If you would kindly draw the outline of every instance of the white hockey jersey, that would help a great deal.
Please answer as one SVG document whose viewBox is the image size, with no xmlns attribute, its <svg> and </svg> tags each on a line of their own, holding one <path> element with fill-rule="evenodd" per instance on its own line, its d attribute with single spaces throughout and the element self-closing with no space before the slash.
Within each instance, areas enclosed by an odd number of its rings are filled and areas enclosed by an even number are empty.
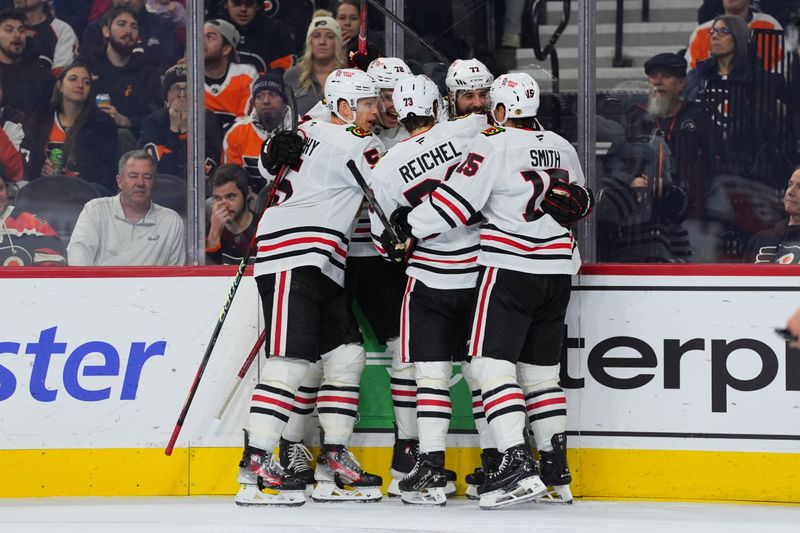
<svg viewBox="0 0 800 533">
<path fill-rule="evenodd" d="M 470 115 L 451 121 L 437 124 L 432 128 L 394 146 L 380 161 L 373 171 L 373 190 L 380 205 L 388 214 L 400 206 L 417 207 L 442 183 L 449 179 L 462 160 L 467 148 L 476 136 L 487 127 L 487 120 L 485 115 Z M 480 268 L 477 263 L 479 241 L 477 224 L 480 220 L 476 217 L 474 225 L 460 227 L 419 241 L 408 259 L 407 275 L 420 281 L 430 287 L 438 289 L 450 289 L 471 288 L 475 286 Z M 371 217 L 373 239 L 379 247 L 378 236 L 385 229 L 374 212 Z"/>
<path fill-rule="evenodd" d="M 553 179 L 564 179 L 581 185 L 585 182 L 576 151 L 569 142 L 553 132 L 511 128 L 492 128 L 483 131 L 469 146 L 462 162 L 450 179 L 438 187 L 425 202 L 412 211 L 408 218 L 416 237 L 422 238 L 463 225 L 480 210 L 483 216 L 480 232 L 479 264 L 534 274 L 577 274 L 581 263 L 577 244 L 570 230 L 561 226 L 551 217 L 541 211 L 540 204 Z"/>
<path fill-rule="evenodd" d="M 352 159 L 369 184 L 371 177 L 371 166 L 377 162 L 383 147 L 377 137 L 370 132 L 354 126 L 336 125 L 328 122 L 312 120 L 299 126 L 298 133 L 306 140 L 300 163 L 288 171 L 279 186 L 279 204 L 267 209 L 259 223 L 257 233 L 257 255 L 254 270 L 256 276 L 284 271 L 302 266 L 316 266 L 337 283 L 343 286 L 345 263 L 355 218 L 364 195 L 345 163 Z M 266 177 L 266 173 L 259 160 L 259 167 Z"/>
</svg>

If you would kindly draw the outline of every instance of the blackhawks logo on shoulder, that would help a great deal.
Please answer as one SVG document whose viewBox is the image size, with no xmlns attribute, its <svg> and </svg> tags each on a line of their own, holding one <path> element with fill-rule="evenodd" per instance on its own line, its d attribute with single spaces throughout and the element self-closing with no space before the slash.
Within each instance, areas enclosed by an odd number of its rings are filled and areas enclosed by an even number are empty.
<svg viewBox="0 0 800 533">
<path fill-rule="evenodd" d="M 347 131 L 358 137 L 364 138 L 373 135 L 371 131 L 362 128 L 357 126 L 351 126 L 347 128 Z"/>
<path fill-rule="evenodd" d="M 505 129 L 504 128 L 496 127 L 493 126 L 486 129 L 481 132 L 484 136 L 491 136 L 496 135 L 505 131 Z"/>
</svg>

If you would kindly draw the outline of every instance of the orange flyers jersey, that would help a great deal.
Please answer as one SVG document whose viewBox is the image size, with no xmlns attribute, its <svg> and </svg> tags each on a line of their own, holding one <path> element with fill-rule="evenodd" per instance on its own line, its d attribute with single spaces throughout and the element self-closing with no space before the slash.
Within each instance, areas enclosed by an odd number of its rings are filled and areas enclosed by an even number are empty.
<svg viewBox="0 0 800 533">
<path fill-rule="evenodd" d="M 205 85 L 205 105 L 207 109 L 216 113 L 220 118 L 225 130 L 236 118 L 244 116 L 248 113 L 250 106 L 251 83 L 259 76 L 252 65 L 233 63 L 229 67 L 227 75 L 221 84 Z"/>
<path fill-rule="evenodd" d="M 258 170 L 258 161 L 263 143 L 271 134 L 256 124 L 254 118 L 254 113 L 236 121 L 226 134 L 223 141 L 223 164 L 233 164 L 241 166 L 246 170 L 251 180 L 264 180 Z"/>
</svg>

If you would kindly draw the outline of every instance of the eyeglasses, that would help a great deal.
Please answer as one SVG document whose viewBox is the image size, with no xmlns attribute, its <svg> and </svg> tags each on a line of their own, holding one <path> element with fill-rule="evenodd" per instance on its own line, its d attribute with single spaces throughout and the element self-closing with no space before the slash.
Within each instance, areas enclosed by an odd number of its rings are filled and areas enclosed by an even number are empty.
<svg viewBox="0 0 800 533">
<path fill-rule="evenodd" d="M 731 30 L 730 29 L 726 27 L 720 28 L 714 28 L 712 27 L 709 31 L 710 35 L 714 35 L 719 34 L 723 36 L 731 34 Z"/>
<path fill-rule="evenodd" d="M 187 95 L 188 93 L 188 88 L 186 87 L 181 87 L 174 85 L 173 86 L 169 88 L 168 93 L 174 95 L 178 95 L 182 94 Z"/>
</svg>

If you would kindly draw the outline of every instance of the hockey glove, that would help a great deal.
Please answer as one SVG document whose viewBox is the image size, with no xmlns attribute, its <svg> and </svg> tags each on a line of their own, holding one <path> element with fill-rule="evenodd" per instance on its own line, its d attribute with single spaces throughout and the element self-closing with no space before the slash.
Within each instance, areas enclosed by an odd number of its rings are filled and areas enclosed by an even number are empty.
<svg viewBox="0 0 800 533">
<path fill-rule="evenodd" d="M 379 238 L 382 247 L 386 255 L 389 260 L 398 263 L 403 262 L 410 253 L 413 241 L 407 240 L 404 242 L 398 242 L 393 239 L 388 230 L 384 230 Z"/>
<path fill-rule="evenodd" d="M 412 208 L 406 206 L 400 206 L 389 216 L 389 221 L 393 228 L 400 242 L 393 239 L 389 234 L 388 230 L 384 230 L 380 238 L 381 243 L 389 259 L 396 262 L 402 262 L 409 254 L 415 243 L 407 218 Z"/>
<path fill-rule="evenodd" d="M 594 205 L 594 198 L 590 189 L 576 184 L 554 179 L 541 204 L 541 209 L 560 224 L 566 226 L 584 218 L 590 213 Z"/>
<path fill-rule="evenodd" d="M 349 63 L 352 68 L 356 68 L 366 72 L 368 67 L 371 62 L 379 57 L 379 53 L 378 50 L 374 44 L 367 42 L 367 50 L 364 54 L 357 51 L 349 52 Z"/>
<path fill-rule="evenodd" d="M 277 174 L 278 170 L 283 166 L 294 166 L 300 159 L 304 145 L 304 139 L 295 133 L 289 132 L 281 132 L 272 137 L 264 142 L 262 146 L 261 159 L 262 164 L 266 170 L 273 174 Z"/>
</svg>

